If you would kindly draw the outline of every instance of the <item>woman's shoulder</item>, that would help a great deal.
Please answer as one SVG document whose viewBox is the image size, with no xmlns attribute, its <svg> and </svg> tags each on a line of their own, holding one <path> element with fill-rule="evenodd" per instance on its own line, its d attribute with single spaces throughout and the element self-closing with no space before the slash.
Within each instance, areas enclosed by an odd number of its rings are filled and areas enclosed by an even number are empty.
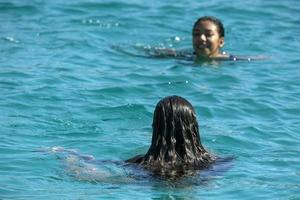
<svg viewBox="0 0 300 200">
<path fill-rule="evenodd" d="M 221 157 L 217 157 L 214 162 L 209 171 L 212 171 L 214 173 L 221 173 L 229 170 L 233 165 L 233 161 L 234 161 L 236 157 L 231 155 L 232 156 Z"/>
<path fill-rule="evenodd" d="M 264 60 L 269 59 L 265 56 L 240 56 L 229 54 L 228 53 L 227 59 L 233 61 L 249 61 L 260 60 Z"/>
</svg>

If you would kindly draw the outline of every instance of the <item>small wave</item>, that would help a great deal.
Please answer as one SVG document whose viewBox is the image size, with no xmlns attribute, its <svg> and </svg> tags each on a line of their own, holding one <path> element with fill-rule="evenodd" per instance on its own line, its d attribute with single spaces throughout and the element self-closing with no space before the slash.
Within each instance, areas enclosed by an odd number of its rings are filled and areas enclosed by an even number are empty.
<svg viewBox="0 0 300 200">
<path fill-rule="evenodd" d="M 108 9 L 119 10 L 119 11 L 123 9 L 127 10 L 129 9 L 133 10 L 134 9 L 147 9 L 149 8 L 138 4 L 131 3 L 119 2 L 96 2 L 98 3 L 92 2 L 86 2 L 84 3 L 80 3 L 76 5 L 76 7 L 85 8 L 91 10 L 91 9 L 94 10 L 105 9 L 103 8 Z"/>
<path fill-rule="evenodd" d="M 102 19 L 98 19 L 88 18 L 89 19 L 85 19 L 81 20 L 81 23 L 87 25 L 95 25 L 100 27 L 101 28 L 105 28 L 110 29 L 108 28 L 116 27 L 120 26 L 120 23 L 118 22 L 109 22 Z"/>
<path fill-rule="evenodd" d="M 15 13 L 21 12 L 19 13 L 21 14 L 34 14 L 38 12 L 38 10 L 35 6 L 31 5 L 17 5 L 13 3 L 9 3 L 5 2 L 4 3 L 0 3 L 0 10 L 2 13 L 5 12 L 11 11 Z"/>
<path fill-rule="evenodd" d="M 7 36 L 3 38 L 4 40 L 12 43 L 20 43 L 20 41 L 16 39 L 15 38 L 10 36 Z"/>
</svg>

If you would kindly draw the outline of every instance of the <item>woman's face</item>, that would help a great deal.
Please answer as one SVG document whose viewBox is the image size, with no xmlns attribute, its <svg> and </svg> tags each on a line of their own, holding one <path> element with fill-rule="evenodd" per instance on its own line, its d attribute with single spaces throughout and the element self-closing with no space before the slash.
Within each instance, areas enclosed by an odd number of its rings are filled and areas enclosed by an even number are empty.
<svg viewBox="0 0 300 200">
<path fill-rule="evenodd" d="M 218 32 L 218 28 L 213 22 L 206 20 L 204 21 L 200 21 L 196 26 L 193 31 L 193 47 L 195 52 L 198 57 L 213 58 L 218 56 L 219 54 L 219 50 L 224 44 L 224 37 L 220 37 Z"/>
</svg>

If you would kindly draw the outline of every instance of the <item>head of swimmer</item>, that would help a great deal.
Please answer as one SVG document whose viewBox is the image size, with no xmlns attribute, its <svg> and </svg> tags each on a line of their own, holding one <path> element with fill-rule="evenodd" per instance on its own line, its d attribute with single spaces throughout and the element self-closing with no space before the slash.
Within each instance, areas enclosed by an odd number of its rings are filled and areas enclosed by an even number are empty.
<svg viewBox="0 0 300 200">
<path fill-rule="evenodd" d="M 192 33 L 193 39 L 193 48 L 195 53 L 198 58 L 208 59 L 213 58 L 217 58 L 223 55 L 220 52 L 220 48 L 224 46 L 225 43 L 224 38 L 225 34 L 224 33 L 224 28 L 222 22 L 218 19 L 214 17 L 209 16 L 205 16 L 200 18 L 195 22 Z"/>
<path fill-rule="evenodd" d="M 176 160 L 186 159 L 183 162 L 192 162 L 200 157 L 201 154 L 206 152 L 201 143 L 195 111 L 192 105 L 185 99 L 179 96 L 170 96 L 161 100 L 157 105 L 154 112 L 153 123 L 153 128 L 152 143 L 150 148 L 146 156 L 151 156 L 155 160 L 160 160 L 160 162 L 166 162 L 170 161 L 178 164 Z"/>
</svg>

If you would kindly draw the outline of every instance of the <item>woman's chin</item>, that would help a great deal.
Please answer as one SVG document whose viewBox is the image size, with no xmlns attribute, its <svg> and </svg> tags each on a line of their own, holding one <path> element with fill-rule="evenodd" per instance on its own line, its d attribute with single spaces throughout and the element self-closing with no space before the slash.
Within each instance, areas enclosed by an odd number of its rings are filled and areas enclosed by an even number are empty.
<svg viewBox="0 0 300 200">
<path fill-rule="evenodd" d="M 211 58 L 210 57 L 210 54 L 209 54 L 205 52 L 197 52 L 196 54 L 198 58 L 207 59 Z"/>
</svg>

